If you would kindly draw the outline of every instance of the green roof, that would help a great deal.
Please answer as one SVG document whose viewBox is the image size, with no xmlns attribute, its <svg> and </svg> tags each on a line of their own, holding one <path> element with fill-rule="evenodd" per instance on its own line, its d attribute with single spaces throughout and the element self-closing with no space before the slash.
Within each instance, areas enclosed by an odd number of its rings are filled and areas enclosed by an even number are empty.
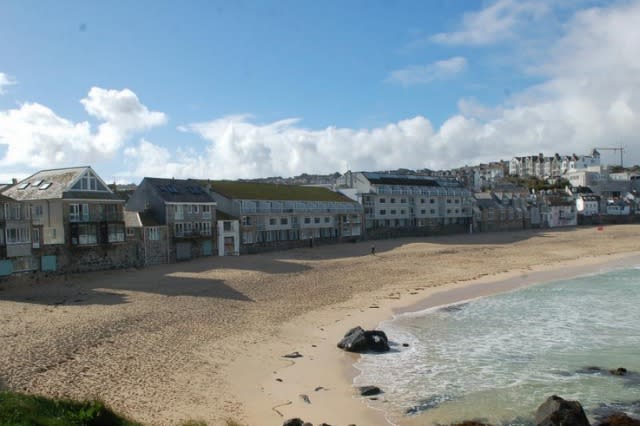
<svg viewBox="0 0 640 426">
<path fill-rule="evenodd" d="M 228 198 L 238 199 L 261 200 L 296 201 L 315 201 L 354 202 L 353 200 L 339 193 L 324 187 L 302 186 L 296 185 L 276 184 L 230 181 L 201 181 L 203 185 L 208 187 L 213 191 L 218 193 Z"/>
</svg>

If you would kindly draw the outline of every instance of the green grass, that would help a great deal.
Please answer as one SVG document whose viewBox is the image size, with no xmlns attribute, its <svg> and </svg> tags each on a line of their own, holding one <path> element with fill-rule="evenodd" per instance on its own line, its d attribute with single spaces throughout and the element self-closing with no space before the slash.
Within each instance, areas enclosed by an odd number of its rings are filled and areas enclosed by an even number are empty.
<svg viewBox="0 0 640 426">
<path fill-rule="evenodd" d="M 199 182 L 205 186 L 209 186 L 215 191 L 229 198 L 257 200 L 322 201 L 347 202 L 355 202 L 343 195 L 323 187 L 309 187 L 294 185 L 286 185 L 263 183 L 258 183 L 231 181 L 211 181 L 209 182 L 204 180 Z"/>
<path fill-rule="evenodd" d="M 80 402 L 68 400 L 55 400 L 43 397 L 10 392 L 0 392 L 0 426 L 141 426 L 141 424 L 129 420 L 116 414 L 100 401 L 90 401 Z"/>
</svg>

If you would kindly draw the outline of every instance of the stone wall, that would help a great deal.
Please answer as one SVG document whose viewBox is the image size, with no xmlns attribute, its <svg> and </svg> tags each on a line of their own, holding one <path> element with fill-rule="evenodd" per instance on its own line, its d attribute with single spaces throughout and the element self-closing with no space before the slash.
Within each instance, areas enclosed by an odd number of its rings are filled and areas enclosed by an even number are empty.
<svg viewBox="0 0 640 426">
<path fill-rule="evenodd" d="M 99 245 L 81 246 L 71 246 L 67 247 L 63 245 L 46 246 L 38 250 L 37 256 L 54 255 L 57 257 L 57 268 L 56 273 L 61 274 L 67 273 L 95 271 L 113 269 L 118 269 L 142 266 L 140 255 L 140 248 L 137 241 L 127 241 L 119 243 Z"/>
</svg>

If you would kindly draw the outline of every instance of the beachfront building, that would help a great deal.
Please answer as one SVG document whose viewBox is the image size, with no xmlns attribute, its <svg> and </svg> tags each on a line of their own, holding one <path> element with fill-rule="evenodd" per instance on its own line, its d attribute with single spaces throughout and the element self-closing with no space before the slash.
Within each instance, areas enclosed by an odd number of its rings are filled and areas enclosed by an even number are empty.
<svg viewBox="0 0 640 426">
<path fill-rule="evenodd" d="M 137 212 L 153 221 L 146 226 L 146 235 L 147 241 L 166 241 L 166 258 L 169 263 L 204 256 L 210 256 L 215 254 L 216 202 L 200 185 L 198 181 L 193 180 L 157 178 L 145 177 L 131 195 L 126 205 L 127 211 Z M 162 227 L 166 227 L 165 236 Z"/>
<path fill-rule="evenodd" d="M 240 255 L 240 223 L 237 218 L 226 214 L 218 210 L 217 215 L 218 255 L 221 256 Z"/>
<path fill-rule="evenodd" d="M 169 262 L 170 244 L 170 237 L 167 226 L 160 223 L 149 210 L 139 212 L 135 211 L 130 211 L 125 209 L 124 214 L 127 240 L 136 242 L 138 246 L 138 256 L 140 264 L 145 266 L 159 264 L 164 264 Z"/>
<path fill-rule="evenodd" d="M 107 269 L 134 266 L 137 262 L 135 247 L 126 242 L 123 209 L 124 201 L 114 194 L 90 166 L 45 170 L 36 173 L 4 190 L 4 195 L 29 205 L 32 223 L 31 234 L 33 254 L 41 259 L 39 267 L 44 272 L 71 272 Z"/>
<path fill-rule="evenodd" d="M 378 172 L 352 172 L 348 171 L 337 180 L 336 185 L 340 189 L 355 189 L 357 199 L 364 206 L 365 228 L 368 236 L 412 234 L 421 235 L 429 233 L 450 232 L 466 232 L 471 224 L 473 200 L 472 194 L 455 179 L 414 174 L 405 174 Z"/>
<path fill-rule="evenodd" d="M 37 267 L 35 259 L 32 255 L 32 246 L 39 246 L 40 241 L 37 239 L 32 242 L 32 226 L 29 205 L 0 194 L 0 277 L 7 276 L 17 272 L 33 270 Z"/>
<path fill-rule="evenodd" d="M 362 236 L 362 208 L 358 203 L 341 194 L 322 187 L 272 184 L 234 181 L 199 181 L 216 202 L 219 210 L 231 217 L 239 219 L 240 245 L 240 253 L 255 252 L 279 248 L 283 249 L 334 241 L 358 239 Z"/>
<path fill-rule="evenodd" d="M 492 192 L 482 192 L 473 194 L 474 200 L 473 232 L 485 232 L 515 230 L 530 228 L 531 224 L 530 214 L 527 200 L 521 197 L 516 193 Z"/>
<path fill-rule="evenodd" d="M 547 194 L 540 197 L 540 211 L 542 219 L 542 226 L 551 228 L 573 226 L 577 226 L 577 214 L 576 203 L 572 197 L 565 194 Z"/>
<path fill-rule="evenodd" d="M 502 161 L 496 162 L 484 163 L 474 166 L 466 166 L 452 170 L 452 175 L 466 188 L 472 191 L 477 192 L 487 191 L 495 189 L 496 185 L 508 174 L 509 162 Z"/>
</svg>

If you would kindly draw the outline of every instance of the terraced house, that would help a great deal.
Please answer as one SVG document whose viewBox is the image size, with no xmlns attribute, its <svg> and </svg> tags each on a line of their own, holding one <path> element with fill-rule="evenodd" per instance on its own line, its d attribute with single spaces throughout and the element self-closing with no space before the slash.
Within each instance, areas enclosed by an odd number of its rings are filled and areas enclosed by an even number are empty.
<svg viewBox="0 0 640 426">
<path fill-rule="evenodd" d="M 124 201 L 114 194 L 90 166 L 45 170 L 36 173 L 3 191 L 4 195 L 29 205 L 32 225 L 31 234 L 33 254 L 41 259 L 39 267 L 42 271 L 68 272 L 96 270 L 131 266 L 137 263 L 135 248 L 126 243 L 123 210 Z"/>
<path fill-rule="evenodd" d="M 364 206 L 365 227 L 368 235 L 374 237 L 378 233 L 391 229 L 403 229 L 408 232 L 415 231 L 419 233 L 457 231 L 463 231 L 471 224 L 473 200 L 471 192 L 463 187 L 457 180 L 413 174 L 381 173 L 376 172 L 347 172 L 337 180 L 338 188 L 351 189 L 355 190 L 355 196 Z"/>
<path fill-rule="evenodd" d="M 145 237 L 147 242 L 167 238 L 166 248 L 167 252 L 166 258 L 170 262 L 180 261 L 202 256 L 210 256 L 215 254 L 216 228 L 216 202 L 200 185 L 198 181 L 187 179 L 188 180 L 145 177 L 127 201 L 126 207 L 128 211 L 139 212 L 148 218 L 153 220 L 156 226 L 147 227 Z M 166 233 L 161 230 L 166 225 Z M 162 257 L 155 254 L 156 258 Z"/>
<path fill-rule="evenodd" d="M 32 229 L 29 204 L 19 202 L 4 195 L 0 195 L 0 277 L 10 275 L 16 272 L 33 270 L 37 268 L 36 260 L 32 255 L 32 245 L 35 246 L 39 244 L 38 240 L 31 242 Z"/>
<path fill-rule="evenodd" d="M 285 185 L 231 181 L 199 181 L 216 201 L 218 209 L 231 217 L 239 219 L 241 244 L 240 251 L 245 253 L 277 248 L 290 248 L 313 244 L 325 241 L 335 241 L 357 239 L 362 235 L 362 207 L 356 202 L 341 194 L 322 187 Z"/>
</svg>

